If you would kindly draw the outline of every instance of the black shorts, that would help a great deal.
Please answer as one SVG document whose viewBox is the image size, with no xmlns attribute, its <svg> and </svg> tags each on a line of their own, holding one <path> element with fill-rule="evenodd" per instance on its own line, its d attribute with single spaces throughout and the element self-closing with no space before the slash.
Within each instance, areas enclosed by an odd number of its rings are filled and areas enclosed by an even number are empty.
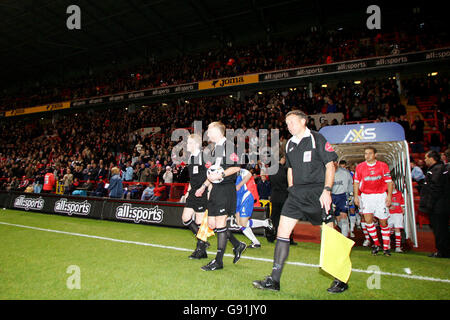
<svg viewBox="0 0 450 320">
<path fill-rule="evenodd" d="M 289 195 L 282 208 L 281 215 L 283 215 L 291 218 L 305 221 L 309 221 L 313 225 L 321 225 L 323 220 L 325 217 L 325 210 L 321 208 L 320 201 L 320 197 L 323 191 L 323 185 L 313 186 L 310 185 L 306 186 L 295 186 L 288 188 Z"/>
<path fill-rule="evenodd" d="M 209 198 L 207 206 L 208 210 L 208 216 L 212 216 L 233 215 L 236 213 L 236 203 L 237 199 L 236 192 L 236 187 L 234 183 L 228 183 L 226 184 L 213 184 L 213 186 Z"/>
<path fill-rule="evenodd" d="M 207 208 L 207 190 L 205 190 L 205 191 L 201 197 L 196 197 L 194 192 L 191 190 L 186 200 L 185 207 L 187 208 L 191 208 L 196 212 L 204 212 Z"/>
</svg>

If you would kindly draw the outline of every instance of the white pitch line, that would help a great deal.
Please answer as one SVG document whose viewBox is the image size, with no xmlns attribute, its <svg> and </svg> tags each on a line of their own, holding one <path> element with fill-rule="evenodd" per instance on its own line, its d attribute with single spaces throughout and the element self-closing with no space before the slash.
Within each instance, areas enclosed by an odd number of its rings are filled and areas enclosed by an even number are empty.
<svg viewBox="0 0 450 320">
<path fill-rule="evenodd" d="M 95 239 L 131 244 L 167 249 L 188 252 L 192 252 L 192 249 L 183 248 L 149 243 L 134 241 L 118 239 L 106 237 L 84 234 L 63 231 L 43 228 L 22 225 L 3 222 L 0 222 L 3 225 L 12 226 L 30 229 L 35 230 L 55 233 L 76 236 Z M 422 276 L 411 275 L 405 274 L 400 274 L 385 272 L 375 272 L 372 270 L 352 269 L 352 272 L 372 274 L 377 274 L 396 277 L 418 280 L 440 282 L 446 283 L 450 283 L 450 279 L 444 279 Z M 299 262 L 291 262 L 287 261 L 286 264 L 307 267 L 319 268 L 319 265 Z M 247 259 L 257 261 L 269 262 L 272 263 L 273 261 L 272 259 L 253 257 L 245 256 L 241 256 L 241 259 Z M 234 257 L 234 255 L 229 254 L 225 254 L 225 256 L 230 257 Z M 215 254 L 215 252 L 207 252 L 210 254 Z"/>
</svg>

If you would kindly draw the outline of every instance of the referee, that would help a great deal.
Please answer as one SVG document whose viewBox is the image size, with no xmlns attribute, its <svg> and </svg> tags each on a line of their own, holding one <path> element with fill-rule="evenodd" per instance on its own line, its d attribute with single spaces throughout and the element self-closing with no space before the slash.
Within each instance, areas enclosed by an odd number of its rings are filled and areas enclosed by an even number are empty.
<svg viewBox="0 0 450 320">
<path fill-rule="evenodd" d="M 288 190 L 288 197 L 283 206 L 277 233 L 277 240 L 274 253 L 274 261 L 271 275 L 260 281 L 253 281 L 253 286 L 260 289 L 279 291 L 282 270 L 289 253 L 289 238 L 299 219 L 307 220 L 314 225 L 320 225 L 324 222 L 333 227 L 334 216 L 330 211 L 332 201 L 331 196 L 331 189 L 333 185 L 335 171 L 334 162 L 338 157 L 331 146 L 322 135 L 317 132 L 309 130 L 306 126 L 307 116 L 302 111 L 294 110 L 287 113 L 285 120 L 289 131 L 292 135 L 286 145 L 286 155 Z M 343 292 L 348 288 L 348 284 L 335 279 L 328 291 L 332 293 Z"/>
<path fill-rule="evenodd" d="M 207 195 L 206 191 L 201 197 L 195 197 L 195 191 L 201 188 L 207 177 L 207 172 L 201 151 L 202 139 L 198 134 L 191 134 L 187 140 L 187 150 L 190 154 L 189 160 L 187 165 L 190 178 L 189 186 L 187 192 L 186 203 L 182 215 L 183 224 L 191 230 L 195 236 L 197 235 L 200 225 L 203 219 L 204 213 L 207 207 Z M 191 259 L 198 259 L 207 258 L 207 254 L 206 250 L 209 246 L 210 243 L 197 239 L 197 246 L 194 252 L 188 257 Z"/>
<path fill-rule="evenodd" d="M 234 144 L 226 140 L 225 133 L 225 126 L 220 122 L 212 122 L 208 127 L 207 133 L 210 140 L 215 144 L 212 153 L 215 167 L 220 167 L 225 171 L 221 172 L 215 172 L 207 176 L 207 180 L 195 194 L 197 197 L 201 197 L 208 186 L 207 183 L 212 183 L 212 187 L 207 204 L 208 214 L 208 226 L 215 231 L 217 235 L 217 253 L 215 258 L 201 269 L 205 271 L 211 271 L 218 270 L 223 268 L 223 259 L 228 239 L 232 243 L 233 247 L 234 257 L 233 263 L 238 263 L 242 253 L 247 247 L 245 243 L 239 241 L 231 232 L 227 227 L 227 217 L 235 214 L 237 198 L 236 193 L 236 173 L 240 171 L 240 167 L 237 162 L 239 158 L 234 151 Z"/>
</svg>

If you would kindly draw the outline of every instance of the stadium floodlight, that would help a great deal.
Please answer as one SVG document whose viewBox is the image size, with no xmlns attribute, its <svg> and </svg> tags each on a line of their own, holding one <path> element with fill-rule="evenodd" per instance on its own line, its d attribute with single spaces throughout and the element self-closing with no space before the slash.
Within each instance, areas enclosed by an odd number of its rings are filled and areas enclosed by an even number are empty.
<svg viewBox="0 0 450 320">
<path fill-rule="evenodd" d="M 431 76 L 435 76 L 438 75 L 438 72 L 433 72 L 432 71 Z"/>
</svg>

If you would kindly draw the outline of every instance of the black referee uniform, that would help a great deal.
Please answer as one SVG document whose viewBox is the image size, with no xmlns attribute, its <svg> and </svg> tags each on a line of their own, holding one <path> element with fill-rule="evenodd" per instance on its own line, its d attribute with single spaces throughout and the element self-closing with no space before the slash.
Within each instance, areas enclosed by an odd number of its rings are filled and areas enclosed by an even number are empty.
<svg viewBox="0 0 450 320">
<path fill-rule="evenodd" d="M 201 197 L 196 197 L 195 193 L 202 185 L 207 178 L 207 169 L 203 160 L 203 155 L 201 151 L 196 155 L 191 155 L 188 161 L 188 169 L 190 180 L 191 189 L 187 198 L 186 201 L 185 207 L 191 208 L 196 212 L 204 212 L 207 207 L 207 192 L 204 192 Z"/>
<path fill-rule="evenodd" d="M 236 203 L 237 199 L 236 192 L 236 173 L 223 178 L 221 182 L 212 184 L 212 187 L 207 204 L 208 214 L 209 217 L 216 217 L 226 215 L 234 215 L 236 211 Z M 226 249 L 227 239 L 231 242 L 233 246 L 234 258 L 233 263 L 238 263 L 242 253 L 246 248 L 246 244 L 238 240 L 231 232 L 227 225 L 221 229 L 216 227 L 215 231 L 217 235 L 217 253 L 215 259 L 201 268 L 205 271 L 219 270 L 223 268 L 223 257 Z M 216 144 L 212 152 L 213 162 L 212 164 L 219 165 L 225 170 L 231 167 L 239 167 L 238 162 L 238 157 L 235 151 L 235 145 L 224 138 Z"/>
<path fill-rule="evenodd" d="M 189 156 L 187 168 L 190 178 L 191 189 L 186 200 L 185 207 L 188 208 L 192 208 L 196 212 L 204 212 L 207 207 L 207 192 L 204 192 L 201 197 L 196 197 L 195 194 L 196 190 L 199 189 L 207 178 L 207 169 L 203 160 L 203 154 L 199 150 L 198 154 Z M 209 246 L 210 243 L 197 239 L 197 245 L 195 251 L 188 257 L 191 259 L 198 259 L 207 258 L 206 250 Z M 192 216 L 190 220 L 182 223 L 192 231 L 194 235 L 197 235 L 199 228 L 193 216 Z"/>
<path fill-rule="evenodd" d="M 219 183 L 213 183 L 207 206 L 208 210 L 208 216 L 234 215 L 236 211 L 236 203 L 237 199 L 236 192 L 236 188 L 235 184 L 237 176 L 235 173 L 231 175 L 227 176 Z M 212 164 L 220 165 L 225 170 L 231 167 L 239 167 L 237 155 L 235 152 L 235 146 L 224 138 L 221 144 L 216 144 L 214 149 L 212 152 L 212 156 L 214 161 Z"/>
<path fill-rule="evenodd" d="M 325 212 L 321 207 L 319 199 L 323 191 L 326 171 L 325 165 L 332 161 L 336 161 L 338 157 L 330 145 L 320 133 L 306 129 L 304 136 L 300 141 L 294 136 L 286 143 L 286 164 L 288 168 L 292 168 L 293 182 L 293 186 L 288 188 L 289 195 L 283 206 L 281 215 L 296 219 L 309 221 L 314 225 L 320 225 L 324 220 L 325 216 Z"/>
<path fill-rule="evenodd" d="M 319 225 L 323 222 L 331 222 L 335 218 L 333 214 L 326 214 L 325 210 L 321 208 L 320 198 L 325 186 L 326 163 L 336 161 L 338 157 L 331 146 L 321 134 L 306 128 L 301 140 L 294 136 L 286 143 L 286 163 L 288 168 L 292 168 L 293 185 L 288 188 L 288 197 L 283 206 L 281 215 L 299 220 L 301 219 L 310 221 L 314 225 Z M 260 281 L 253 281 L 254 288 L 265 289 L 280 291 L 280 280 L 283 267 L 286 260 L 289 254 L 289 239 L 278 237 L 274 253 L 274 261 L 271 275 Z M 346 284 L 336 279 L 328 290 L 330 292 L 341 292 L 349 288 Z"/>
</svg>

